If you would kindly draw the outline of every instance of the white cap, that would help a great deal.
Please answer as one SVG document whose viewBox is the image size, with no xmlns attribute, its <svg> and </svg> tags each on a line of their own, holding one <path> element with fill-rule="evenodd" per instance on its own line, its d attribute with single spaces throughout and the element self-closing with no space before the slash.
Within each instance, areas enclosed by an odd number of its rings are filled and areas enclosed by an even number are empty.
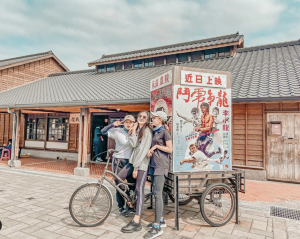
<svg viewBox="0 0 300 239">
<path fill-rule="evenodd" d="M 167 114 L 163 111 L 157 111 L 155 112 L 151 112 L 151 114 L 158 117 L 164 121 L 166 122 L 167 120 Z"/>
</svg>

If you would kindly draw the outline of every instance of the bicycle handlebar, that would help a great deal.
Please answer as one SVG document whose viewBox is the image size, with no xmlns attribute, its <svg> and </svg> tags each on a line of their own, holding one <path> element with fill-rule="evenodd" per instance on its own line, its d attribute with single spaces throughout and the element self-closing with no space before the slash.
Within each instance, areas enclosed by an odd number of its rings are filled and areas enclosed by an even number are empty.
<svg viewBox="0 0 300 239">
<path fill-rule="evenodd" d="M 94 156 L 91 161 L 94 161 L 95 158 L 104 153 L 108 153 L 106 152 L 111 153 L 116 153 L 120 152 L 114 149 L 107 149 L 109 150 L 100 153 Z"/>
</svg>

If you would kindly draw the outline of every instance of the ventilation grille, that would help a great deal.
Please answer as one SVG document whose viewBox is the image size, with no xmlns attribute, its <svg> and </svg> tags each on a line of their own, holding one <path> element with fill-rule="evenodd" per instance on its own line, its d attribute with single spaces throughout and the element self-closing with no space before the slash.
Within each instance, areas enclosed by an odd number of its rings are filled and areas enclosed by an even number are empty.
<svg viewBox="0 0 300 239">
<path fill-rule="evenodd" d="M 289 219 L 300 220 L 300 210 L 287 208 L 278 207 L 274 206 L 270 206 L 270 216 L 285 218 Z"/>
</svg>

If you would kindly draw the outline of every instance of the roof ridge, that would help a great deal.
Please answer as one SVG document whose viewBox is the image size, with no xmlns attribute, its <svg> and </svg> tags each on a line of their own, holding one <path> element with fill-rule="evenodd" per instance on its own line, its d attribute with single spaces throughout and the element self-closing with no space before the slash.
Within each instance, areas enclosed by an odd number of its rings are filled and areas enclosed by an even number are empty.
<svg viewBox="0 0 300 239">
<path fill-rule="evenodd" d="M 41 55 L 48 53 L 48 54 L 52 54 L 54 55 L 52 51 L 50 49 L 50 51 L 38 53 L 27 55 L 17 57 L 11 58 L 0 60 L 0 62 L 4 62 L 5 61 L 18 59 L 26 57 L 34 56 Z"/>
<path fill-rule="evenodd" d="M 66 72 L 54 73 L 48 75 L 47 77 L 50 77 L 62 75 L 75 74 L 89 72 L 95 72 L 95 69 L 88 69 L 84 70 L 70 71 Z"/>
<path fill-rule="evenodd" d="M 261 45 L 254 46 L 243 48 L 239 48 L 238 47 L 237 52 L 243 52 L 257 50 L 271 48 L 281 47 L 284 46 L 300 44 L 300 39 L 298 40 L 289 41 L 276 43 Z"/>
<path fill-rule="evenodd" d="M 94 61 L 88 63 L 94 63 L 101 59 L 123 55 L 125 55 L 137 53 L 142 52 L 155 50 L 157 49 L 168 48 L 185 45 L 192 44 L 200 43 L 203 42 L 207 42 L 225 38 L 230 38 L 236 36 L 242 36 L 244 35 L 240 35 L 238 31 L 237 33 L 226 35 L 209 38 L 196 40 L 178 43 L 167 45 L 159 46 L 157 47 L 147 48 L 131 51 L 124 52 L 112 54 L 107 55 L 103 54 L 102 57 Z"/>
</svg>

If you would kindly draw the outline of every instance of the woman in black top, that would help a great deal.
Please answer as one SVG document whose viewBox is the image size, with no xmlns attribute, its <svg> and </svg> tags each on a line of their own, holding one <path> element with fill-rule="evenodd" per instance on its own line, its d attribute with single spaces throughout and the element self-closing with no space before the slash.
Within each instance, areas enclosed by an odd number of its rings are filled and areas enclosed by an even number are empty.
<svg viewBox="0 0 300 239">
<path fill-rule="evenodd" d="M 157 112 L 151 112 L 152 116 L 153 129 L 154 133 L 152 140 L 152 144 L 147 156 L 151 157 L 148 174 L 151 175 L 151 179 L 153 187 L 153 191 L 155 199 L 155 219 L 154 223 L 150 223 L 147 227 L 151 228 L 144 236 L 144 238 L 148 239 L 157 237 L 163 234 L 161 227 L 166 227 L 163 216 L 163 190 L 164 186 L 165 178 L 168 174 L 169 168 L 169 157 L 173 150 L 173 147 L 170 133 L 165 127 L 165 123 L 167 120 L 167 114 L 161 110 Z"/>
</svg>

